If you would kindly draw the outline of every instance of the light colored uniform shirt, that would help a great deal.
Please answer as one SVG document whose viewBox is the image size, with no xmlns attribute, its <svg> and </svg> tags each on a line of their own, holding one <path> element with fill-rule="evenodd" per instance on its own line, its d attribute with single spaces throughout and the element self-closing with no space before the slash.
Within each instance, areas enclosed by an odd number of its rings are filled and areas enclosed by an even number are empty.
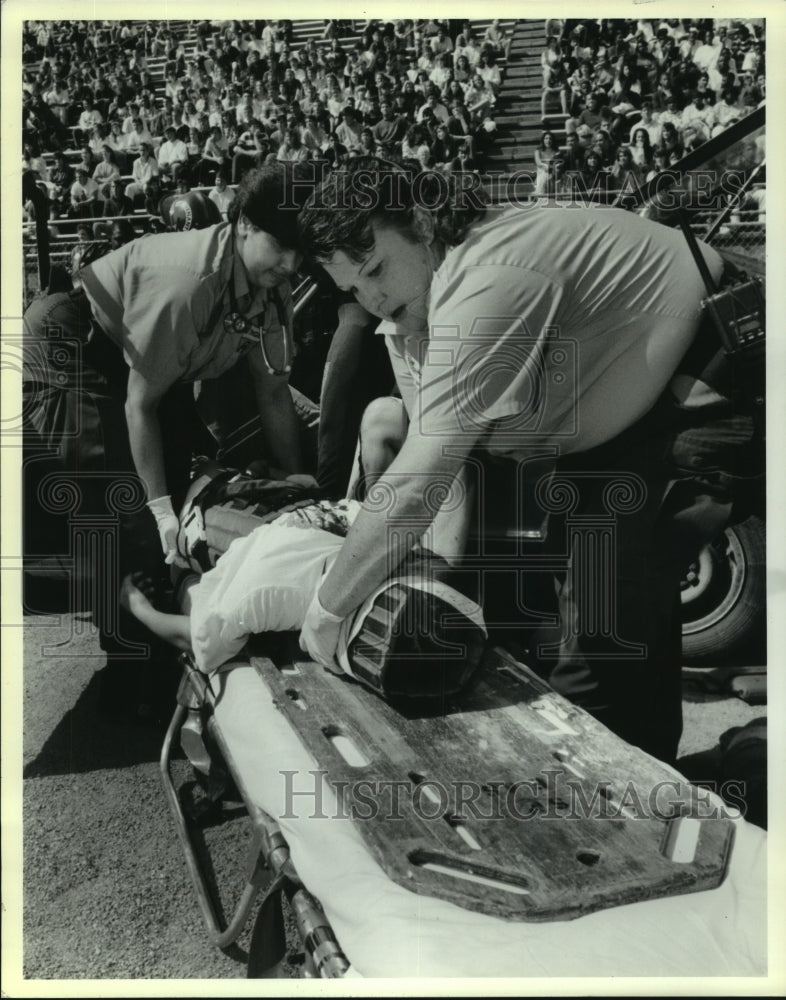
<svg viewBox="0 0 786 1000">
<path fill-rule="evenodd" d="M 420 373 L 421 385 L 411 417 L 411 433 L 445 436 L 446 442 L 466 434 L 494 453 L 522 458 L 542 443 L 557 444 L 563 452 L 583 451 L 611 439 L 645 414 L 666 387 L 697 330 L 705 288 L 682 233 L 619 209 L 536 206 L 493 210 L 471 228 L 465 242 L 450 250 L 432 280 L 429 315 L 430 339 Z M 716 281 L 722 270 L 722 260 L 714 250 L 701 248 Z"/>
<path fill-rule="evenodd" d="M 152 385 L 168 386 L 178 380 L 189 381 L 219 377 L 251 349 L 260 350 L 255 333 L 227 333 L 223 318 L 232 311 L 229 289 L 230 279 L 235 281 L 235 305 L 240 313 L 262 326 L 266 351 L 272 365 L 280 368 L 284 361 L 284 338 L 288 341 L 287 357 L 293 357 L 291 288 L 286 282 L 275 290 L 282 304 L 283 330 L 272 293 L 254 298 L 243 266 L 234 266 L 232 225 L 223 223 L 206 229 L 147 236 L 134 241 L 100 259 L 82 272 L 83 283 L 97 321 L 112 341 L 122 348 L 127 365 L 141 373 Z"/>
</svg>

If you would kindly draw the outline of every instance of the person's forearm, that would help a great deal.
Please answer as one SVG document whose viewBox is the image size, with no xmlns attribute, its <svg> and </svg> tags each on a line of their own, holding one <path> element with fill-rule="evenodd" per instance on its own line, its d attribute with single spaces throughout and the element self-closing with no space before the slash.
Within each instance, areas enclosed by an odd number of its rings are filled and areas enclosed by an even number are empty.
<svg viewBox="0 0 786 1000">
<path fill-rule="evenodd" d="M 152 410 L 141 409 L 126 403 L 126 414 L 131 452 L 137 472 L 144 484 L 149 501 L 167 495 L 167 490 L 161 431 L 157 413 Z"/>
<path fill-rule="evenodd" d="M 366 505 L 357 516 L 333 566 L 322 582 L 319 592 L 319 601 L 327 612 L 344 617 L 356 609 L 392 572 L 414 546 L 429 523 L 422 490 L 409 493 L 404 484 L 397 479 L 394 505 L 391 509 L 373 510 Z M 385 488 L 381 479 L 377 485 L 380 490 Z M 395 531 L 397 523 L 403 527 Z"/>
<path fill-rule="evenodd" d="M 137 608 L 132 608 L 135 617 L 155 635 L 179 649 L 185 651 L 191 651 L 191 634 L 190 619 L 188 615 L 174 614 L 159 611 L 148 603 L 147 606 L 141 605 Z"/>
<path fill-rule="evenodd" d="M 344 617 L 360 605 L 396 568 L 433 522 L 435 511 L 428 499 L 437 483 L 453 484 L 474 441 L 456 439 L 450 445 L 442 438 L 426 439 L 410 436 L 386 473 L 378 480 L 357 517 L 335 562 L 319 589 L 319 601 L 327 612 Z M 392 503 L 375 502 L 375 494 L 378 499 L 392 497 Z"/>
<path fill-rule="evenodd" d="M 258 397 L 258 403 L 263 435 L 269 456 L 275 464 L 287 473 L 303 472 L 300 442 L 300 431 L 299 422 L 287 381 L 282 378 L 274 390 L 261 393 Z"/>
</svg>

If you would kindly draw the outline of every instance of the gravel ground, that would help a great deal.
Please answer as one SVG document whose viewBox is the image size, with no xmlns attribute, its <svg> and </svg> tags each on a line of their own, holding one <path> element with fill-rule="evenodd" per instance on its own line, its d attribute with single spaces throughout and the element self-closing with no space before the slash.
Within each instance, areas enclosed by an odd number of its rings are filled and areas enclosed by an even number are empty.
<svg viewBox="0 0 786 1000">
<path fill-rule="evenodd" d="M 23 780 L 24 855 L 23 972 L 27 979 L 226 979 L 244 977 L 251 921 L 236 945 L 223 953 L 209 943 L 162 789 L 157 765 L 164 727 L 132 725 L 108 721 L 96 712 L 102 661 L 95 636 L 77 615 L 58 619 L 28 618 L 25 622 Z M 695 754 L 715 748 L 720 733 L 765 714 L 763 705 L 749 706 L 737 698 L 707 693 L 689 679 L 685 700 L 685 736 L 681 750 L 687 762 L 702 762 Z M 214 873 L 223 906 L 231 912 L 243 881 L 251 827 L 235 804 L 225 806 L 225 821 L 203 830 L 205 843 L 213 849 Z M 189 780 L 185 762 L 177 763 L 181 780 Z M 296 976 L 296 964 L 289 962 L 284 972 Z M 67 645 L 44 651 L 59 642 Z"/>
</svg>

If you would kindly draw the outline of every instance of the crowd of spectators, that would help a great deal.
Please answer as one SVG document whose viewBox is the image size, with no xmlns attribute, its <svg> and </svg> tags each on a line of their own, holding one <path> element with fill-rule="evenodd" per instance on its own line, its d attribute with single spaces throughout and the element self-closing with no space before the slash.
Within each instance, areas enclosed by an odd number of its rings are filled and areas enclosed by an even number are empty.
<svg viewBox="0 0 786 1000">
<path fill-rule="evenodd" d="M 537 194 L 568 194 L 580 180 L 589 190 L 599 185 L 607 191 L 634 190 L 765 102 L 765 37 L 763 20 L 622 20 L 604 19 L 578 21 L 547 21 L 547 40 L 541 56 L 543 83 L 541 111 L 546 125 L 555 102 L 559 103 L 558 115 L 564 119 L 565 139 L 561 146 L 551 130 L 544 131 L 535 154 Z"/>
<path fill-rule="evenodd" d="M 23 44 L 23 117 L 24 165 L 47 198 L 51 234 L 91 225 L 89 220 L 136 216 L 136 228 L 158 229 L 157 206 L 164 194 L 206 187 L 224 217 L 234 195 L 232 188 L 248 169 L 272 159 L 283 161 L 312 160 L 335 166 L 368 153 L 405 155 L 445 171 L 479 169 L 494 139 L 493 111 L 501 81 L 499 63 L 509 41 L 496 20 L 480 35 L 467 20 L 326 21 L 322 35 L 296 46 L 292 21 L 195 21 L 189 42 L 178 36 L 167 22 L 99 21 L 26 22 Z M 95 238 L 111 235 L 111 222 L 93 222 Z M 36 216 L 35 198 L 24 205 L 28 220 Z"/>
</svg>

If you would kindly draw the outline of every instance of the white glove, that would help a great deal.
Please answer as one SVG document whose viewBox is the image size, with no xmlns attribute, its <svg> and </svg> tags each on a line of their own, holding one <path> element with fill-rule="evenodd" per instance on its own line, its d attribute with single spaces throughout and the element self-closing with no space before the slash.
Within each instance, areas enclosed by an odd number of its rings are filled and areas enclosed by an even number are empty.
<svg viewBox="0 0 786 1000">
<path fill-rule="evenodd" d="M 177 538 L 179 527 L 179 521 L 174 512 L 171 500 L 171 496 L 167 495 L 150 501 L 146 504 L 155 518 L 163 551 L 165 555 L 165 562 L 169 565 L 173 563 L 187 569 L 188 563 L 179 556 L 177 550 Z"/>
<path fill-rule="evenodd" d="M 336 664 L 335 654 L 338 646 L 339 632 L 343 618 L 327 611 L 321 604 L 317 590 L 308 608 L 300 637 L 300 648 L 315 661 L 338 673 L 344 672 Z"/>
</svg>

